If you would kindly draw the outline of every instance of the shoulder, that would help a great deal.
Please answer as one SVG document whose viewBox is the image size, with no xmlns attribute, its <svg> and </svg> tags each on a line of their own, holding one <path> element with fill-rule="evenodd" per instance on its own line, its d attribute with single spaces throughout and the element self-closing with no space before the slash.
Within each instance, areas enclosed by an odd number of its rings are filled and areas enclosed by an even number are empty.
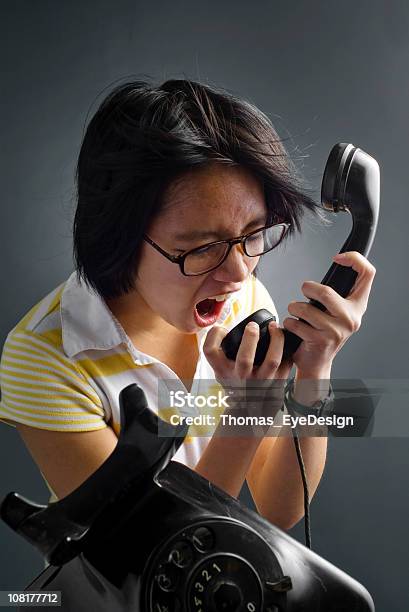
<svg viewBox="0 0 409 612">
<path fill-rule="evenodd" d="M 63 348 L 59 302 L 63 287 L 61 284 L 29 311 L 8 335 L 3 348 L 0 366 L 0 381 L 1 389 L 0 418 L 46 429 L 81 431 L 106 426 L 102 422 L 104 413 L 101 401 L 89 379 L 73 360 L 66 355 Z"/>
<path fill-rule="evenodd" d="M 65 282 L 53 290 L 28 311 L 26 315 L 21 319 L 9 333 L 3 346 L 2 361 L 2 367 L 4 371 L 4 361 L 12 357 L 17 362 L 26 357 L 34 366 L 38 362 L 45 366 L 44 361 L 63 363 L 68 366 L 71 362 L 64 353 L 62 341 L 62 331 L 60 307 L 60 302 Z"/>
<path fill-rule="evenodd" d="M 50 292 L 29 310 L 10 332 L 6 340 L 6 344 L 13 338 L 24 336 L 38 336 L 57 346 L 60 345 L 59 338 L 62 334 L 50 333 L 51 332 L 61 331 L 61 325 L 60 306 L 61 298 L 65 285 L 65 281 Z"/>
</svg>

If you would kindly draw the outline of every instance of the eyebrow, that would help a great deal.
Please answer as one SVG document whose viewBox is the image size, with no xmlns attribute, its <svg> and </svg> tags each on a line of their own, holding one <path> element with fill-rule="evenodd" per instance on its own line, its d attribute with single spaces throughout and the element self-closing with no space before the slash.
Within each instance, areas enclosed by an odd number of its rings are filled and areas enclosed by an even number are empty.
<svg viewBox="0 0 409 612">
<path fill-rule="evenodd" d="M 197 239 L 204 239 L 216 237 L 217 238 L 221 238 L 221 232 L 211 231 L 192 230 L 192 231 L 187 232 L 175 235 L 175 240 L 187 241 L 191 241 Z M 266 222 L 266 215 L 265 215 L 252 221 L 245 227 L 243 231 L 243 235 L 252 227 L 263 226 Z"/>
</svg>

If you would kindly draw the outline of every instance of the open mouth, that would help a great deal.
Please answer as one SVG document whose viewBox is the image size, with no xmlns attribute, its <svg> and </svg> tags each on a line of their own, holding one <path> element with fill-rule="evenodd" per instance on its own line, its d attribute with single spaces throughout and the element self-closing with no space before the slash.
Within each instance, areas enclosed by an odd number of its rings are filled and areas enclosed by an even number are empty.
<svg viewBox="0 0 409 612">
<path fill-rule="evenodd" d="M 202 327 L 208 326 L 214 324 L 220 315 L 224 305 L 229 296 L 227 294 L 222 296 L 217 296 L 214 298 L 207 298 L 197 303 L 194 309 L 194 316 L 197 324 Z"/>
</svg>

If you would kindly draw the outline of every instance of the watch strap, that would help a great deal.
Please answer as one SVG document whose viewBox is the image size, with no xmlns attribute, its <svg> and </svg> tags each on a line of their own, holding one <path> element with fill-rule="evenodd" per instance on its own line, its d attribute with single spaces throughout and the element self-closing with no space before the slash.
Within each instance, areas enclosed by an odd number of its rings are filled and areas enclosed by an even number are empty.
<svg viewBox="0 0 409 612">
<path fill-rule="evenodd" d="M 294 377 L 289 382 L 286 387 L 284 398 L 284 406 L 287 408 L 288 412 L 295 412 L 298 414 L 305 416 L 311 415 L 319 417 L 329 413 L 332 410 L 334 401 L 334 393 L 330 382 L 329 387 L 329 391 L 326 397 L 320 400 L 318 400 L 313 404 L 309 406 L 302 404 L 294 399 L 293 395 L 294 383 Z"/>
</svg>

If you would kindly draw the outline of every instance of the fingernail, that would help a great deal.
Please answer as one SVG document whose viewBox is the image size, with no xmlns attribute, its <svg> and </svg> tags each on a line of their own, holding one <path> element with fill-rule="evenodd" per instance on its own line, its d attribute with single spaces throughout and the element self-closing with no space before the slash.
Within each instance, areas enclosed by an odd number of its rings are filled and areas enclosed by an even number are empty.
<svg viewBox="0 0 409 612">
<path fill-rule="evenodd" d="M 346 253 L 340 253 L 334 256 L 334 259 L 338 258 L 336 259 L 345 259 L 343 258 L 347 257 Z"/>
<path fill-rule="evenodd" d="M 259 329 L 259 325 L 255 322 L 249 322 L 247 325 L 248 328 L 251 329 L 257 329 L 257 330 Z"/>
<path fill-rule="evenodd" d="M 276 321 L 270 321 L 269 323 L 269 327 L 271 328 L 275 328 L 279 326 L 278 325 Z"/>
</svg>

